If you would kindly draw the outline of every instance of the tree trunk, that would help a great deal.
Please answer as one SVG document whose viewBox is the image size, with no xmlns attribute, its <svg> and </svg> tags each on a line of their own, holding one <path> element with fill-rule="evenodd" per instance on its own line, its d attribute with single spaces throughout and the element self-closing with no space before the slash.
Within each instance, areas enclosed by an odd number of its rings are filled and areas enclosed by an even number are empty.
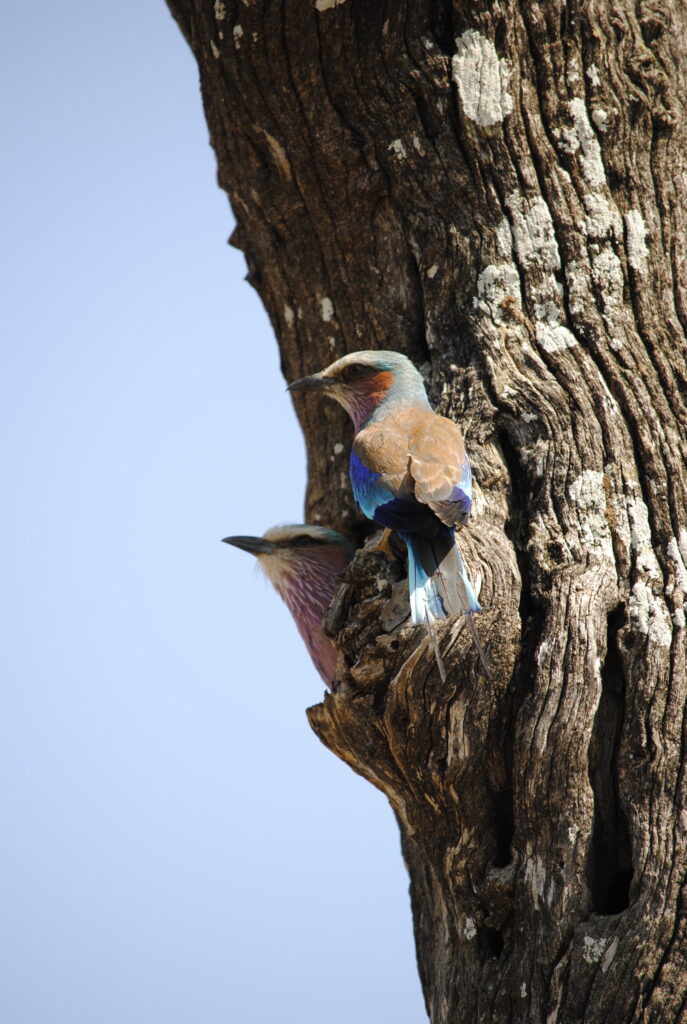
<svg viewBox="0 0 687 1024">
<path fill-rule="evenodd" d="M 338 686 L 308 716 L 322 742 L 387 795 L 397 815 L 408 867 L 420 974 L 431 1022 L 671 1022 L 687 1020 L 687 820 L 684 737 L 687 562 L 686 126 L 687 4 L 663 0 L 242 0 L 168 0 L 196 56 L 221 185 L 229 194 L 238 225 L 234 236 L 278 334 L 285 378 L 299 378 L 358 348 L 397 348 L 423 368 L 433 404 L 463 427 L 477 482 L 473 518 L 460 539 L 485 610 L 476 625 L 492 656 L 494 679 L 484 679 L 462 619 L 449 620 L 438 632 L 449 677 L 442 685 L 424 631 L 408 625 L 403 566 L 361 549 L 328 615 L 340 653 Z M 295 398 L 309 458 L 307 520 L 332 525 L 360 540 L 364 531 L 346 478 L 351 429 L 339 407 L 309 395 Z"/>
</svg>

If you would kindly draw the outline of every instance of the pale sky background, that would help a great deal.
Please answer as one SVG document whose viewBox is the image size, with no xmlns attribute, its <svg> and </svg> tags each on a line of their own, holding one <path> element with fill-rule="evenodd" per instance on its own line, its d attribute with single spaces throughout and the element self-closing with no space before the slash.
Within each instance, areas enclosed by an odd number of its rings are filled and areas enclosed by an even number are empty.
<svg viewBox="0 0 687 1024">
<path fill-rule="evenodd" d="M 0 595 L 2 679 L 0 723 L 0 1024 L 422 1024 L 426 1020 L 416 971 L 407 885 L 395 822 L 384 798 L 321 746 L 308 727 L 303 709 L 321 698 L 322 685 L 281 602 L 256 572 L 252 558 L 219 542 L 228 533 L 258 533 L 278 521 L 301 521 L 304 486 L 303 448 L 266 315 L 244 276 L 243 256 L 225 244 L 233 226 L 226 196 L 219 191 L 201 108 L 195 63 L 162 0 L 73 0 L 6 3 L 0 12 L 2 121 L 0 414 L 2 479 Z"/>
</svg>

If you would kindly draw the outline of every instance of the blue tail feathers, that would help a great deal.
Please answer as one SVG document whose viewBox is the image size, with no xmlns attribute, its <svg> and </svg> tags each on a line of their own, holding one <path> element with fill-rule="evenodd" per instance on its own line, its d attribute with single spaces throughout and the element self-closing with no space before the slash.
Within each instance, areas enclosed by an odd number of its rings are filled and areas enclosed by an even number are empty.
<svg viewBox="0 0 687 1024">
<path fill-rule="evenodd" d="M 415 624 L 429 622 L 459 613 L 481 612 L 481 607 L 471 586 L 453 528 L 443 527 L 434 538 L 423 537 L 417 534 L 400 533 L 408 548 L 408 576 L 412 619 Z"/>
</svg>

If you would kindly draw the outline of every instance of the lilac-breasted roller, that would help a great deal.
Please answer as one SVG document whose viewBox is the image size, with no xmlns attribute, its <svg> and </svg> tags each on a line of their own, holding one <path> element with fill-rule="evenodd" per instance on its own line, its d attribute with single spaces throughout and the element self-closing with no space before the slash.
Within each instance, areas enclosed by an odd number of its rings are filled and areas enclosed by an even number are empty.
<svg viewBox="0 0 687 1024">
<path fill-rule="evenodd" d="M 319 373 L 291 383 L 289 390 L 317 390 L 337 400 L 350 414 L 356 431 L 348 468 L 355 498 L 364 514 L 382 526 L 397 531 L 407 545 L 410 601 L 413 622 L 428 624 L 442 677 L 444 672 L 431 623 L 460 612 L 465 613 L 474 642 L 488 675 L 489 665 L 476 633 L 471 614 L 482 611 L 467 575 L 454 532 L 469 518 L 472 497 L 471 470 L 461 431 L 454 422 L 435 413 L 430 406 L 421 375 L 408 358 L 394 351 L 360 351 L 344 356 Z"/>
<path fill-rule="evenodd" d="M 346 539 L 335 531 L 312 525 L 288 525 L 274 527 L 266 531 L 263 537 L 235 536 L 224 538 L 225 542 L 256 555 L 261 567 L 288 607 L 313 661 L 325 684 L 330 687 L 335 675 L 337 652 L 330 639 L 326 637 L 322 629 L 322 619 L 338 585 L 337 574 L 343 570 L 353 556 L 353 550 Z"/>
</svg>

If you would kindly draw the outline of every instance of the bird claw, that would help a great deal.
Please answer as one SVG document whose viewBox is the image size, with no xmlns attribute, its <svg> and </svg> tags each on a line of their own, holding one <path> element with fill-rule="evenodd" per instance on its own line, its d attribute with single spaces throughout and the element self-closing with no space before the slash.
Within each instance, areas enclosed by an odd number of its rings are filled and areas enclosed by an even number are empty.
<svg viewBox="0 0 687 1024">
<path fill-rule="evenodd" d="M 397 557 L 393 549 L 391 539 L 393 531 L 389 528 L 385 528 L 381 539 L 377 545 L 369 550 L 374 553 L 378 552 L 386 556 L 389 561 L 396 561 Z"/>
</svg>

